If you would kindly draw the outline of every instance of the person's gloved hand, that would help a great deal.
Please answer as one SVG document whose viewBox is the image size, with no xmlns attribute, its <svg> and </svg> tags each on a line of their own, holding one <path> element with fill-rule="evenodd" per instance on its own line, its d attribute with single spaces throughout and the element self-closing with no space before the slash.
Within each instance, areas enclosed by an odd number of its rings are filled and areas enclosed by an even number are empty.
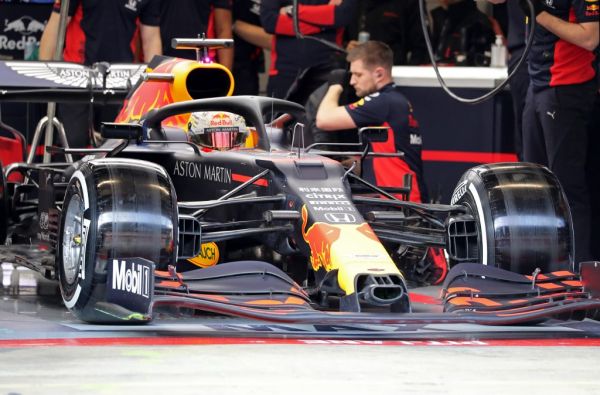
<svg viewBox="0 0 600 395">
<path fill-rule="evenodd" d="M 349 82 L 350 78 L 350 73 L 344 69 L 335 69 L 329 74 L 328 81 L 328 86 L 330 86 L 338 84 L 342 86 L 342 87 L 346 86 Z"/>
<path fill-rule="evenodd" d="M 548 10 L 546 6 L 543 1 L 544 0 L 531 0 L 532 3 L 534 8 L 535 16 L 537 17 L 541 12 L 546 11 Z M 519 3 L 520 7 L 525 14 L 526 16 L 530 16 L 531 13 L 529 5 L 527 1 L 528 0 L 519 0 Z"/>
</svg>

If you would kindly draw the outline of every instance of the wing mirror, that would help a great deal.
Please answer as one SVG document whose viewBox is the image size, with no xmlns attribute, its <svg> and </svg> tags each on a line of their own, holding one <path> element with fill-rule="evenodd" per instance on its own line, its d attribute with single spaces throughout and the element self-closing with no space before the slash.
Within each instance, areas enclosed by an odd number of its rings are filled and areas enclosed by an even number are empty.
<svg viewBox="0 0 600 395">
<path fill-rule="evenodd" d="M 142 125 L 135 123 L 110 123 L 106 122 L 101 124 L 101 134 L 103 138 L 110 139 L 126 139 L 128 140 L 133 139 L 138 140 L 142 140 L 143 136 L 143 129 Z"/>
<path fill-rule="evenodd" d="M 388 129 L 391 129 L 387 126 L 370 126 L 364 127 L 359 129 L 359 140 L 361 143 L 372 142 L 386 142 L 388 139 Z"/>
</svg>

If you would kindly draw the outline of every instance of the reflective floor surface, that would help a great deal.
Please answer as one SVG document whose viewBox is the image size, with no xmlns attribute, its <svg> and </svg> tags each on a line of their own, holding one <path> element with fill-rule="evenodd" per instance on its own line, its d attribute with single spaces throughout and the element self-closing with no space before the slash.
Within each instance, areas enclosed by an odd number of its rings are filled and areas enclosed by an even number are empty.
<svg viewBox="0 0 600 395">
<path fill-rule="evenodd" d="M 14 270 L 13 265 L 3 264 L 0 302 L 0 394 L 113 393 L 144 393 L 275 394 L 342 393 L 354 394 L 407 393 L 448 393 L 452 394 L 509 393 L 600 393 L 600 324 L 590 320 L 566 324 L 555 322 L 540 326 L 502 327 L 483 327 L 472 325 L 349 325 L 345 326 L 272 324 L 220 317 L 194 317 L 187 312 L 157 311 L 152 324 L 140 326 L 105 326 L 85 324 L 75 319 L 62 304 L 56 284 L 42 279 L 27 269 Z M 417 308 L 435 309 L 440 307 L 427 305 L 440 289 L 419 289 Z"/>
</svg>

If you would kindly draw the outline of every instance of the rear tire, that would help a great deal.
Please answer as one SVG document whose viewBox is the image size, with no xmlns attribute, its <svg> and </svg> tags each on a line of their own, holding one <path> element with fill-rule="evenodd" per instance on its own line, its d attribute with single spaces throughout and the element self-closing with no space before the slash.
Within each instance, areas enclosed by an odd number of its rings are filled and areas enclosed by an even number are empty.
<svg viewBox="0 0 600 395">
<path fill-rule="evenodd" d="M 570 211 L 565 195 L 555 175 L 546 168 L 540 165 L 525 163 L 500 163 L 478 166 L 469 170 L 463 175 L 454 191 L 451 203 L 465 205 L 474 217 L 479 235 L 478 250 L 480 263 L 524 274 L 530 274 L 538 267 L 543 273 L 558 270 L 573 270 L 573 229 Z"/>
<path fill-rule="evenodd" d="M 137 160 L 113 159 L 101 159 L 85 163 L 73 174 L 66 190 L 59 231 L 57 254 L 57 270 L 62 297 L 65 304 L 79 319 L 90 322 L 148 321 L 151 317 L 151 293 L 141 303 L 131 302 L 136 296 L 122 298 L 124 303 L 114 301 L 114 277 L 110 278 L 111 270 L 125 258 L 142 258 L 153 263 L 155 267 L 163 269 L 176 261 L 177 221 L 177 208 L 175 192 L 167 173 L 160 167 L 151 163 Z M 153 281 L 153 264 L 148 264 L 145 273 L 150 274 L 146 281 Z"/>
</svg>

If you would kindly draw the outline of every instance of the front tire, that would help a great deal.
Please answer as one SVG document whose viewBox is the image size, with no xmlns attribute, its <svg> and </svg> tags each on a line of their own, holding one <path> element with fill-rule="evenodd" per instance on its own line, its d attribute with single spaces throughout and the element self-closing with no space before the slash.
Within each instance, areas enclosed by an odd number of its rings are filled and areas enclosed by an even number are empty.
<svg viewBox="0 0 600 395">
<path fill-rule="evenodd" d="M 85 163 L 73 174 L 66 190 L 59 231 L 57 254 L 57 270 L 62 297 L 65 304 L 79 319 L 90 322 L 148 321 L 151 317 L 151 294 L 145 292 L 140 302 L 133 293 L 130 297 L 115 297 L 114 278 L 111 274 L 120 263 L 127 259 L 129 265 L 146 265 L 147 281 L 153 281 L 153 266 L 163 269 L 176 261 L 177 219 L 177 208 L 175 192 L 167 173 L 157 165 L 139 160 L 113 159 L 101 159 Z M 119 266 L 121 276 L 125 269 Z"/>
<path fill-rule="evenodd" d="M 559 270 L 573 270 L 573 229 L 570 211 L 565 195 L 555 175 L 544 166 L 527 163 L 499 163 L 494 164 L 478 166 L 467 171 L 462 177 L 453 193 L 452 204 L 463 204 L 474 217 L 478 235 L 478 259 L 481 263 L 523 274 L 530 274 L 538 267 L 543 273 Z"/>
</svg>

